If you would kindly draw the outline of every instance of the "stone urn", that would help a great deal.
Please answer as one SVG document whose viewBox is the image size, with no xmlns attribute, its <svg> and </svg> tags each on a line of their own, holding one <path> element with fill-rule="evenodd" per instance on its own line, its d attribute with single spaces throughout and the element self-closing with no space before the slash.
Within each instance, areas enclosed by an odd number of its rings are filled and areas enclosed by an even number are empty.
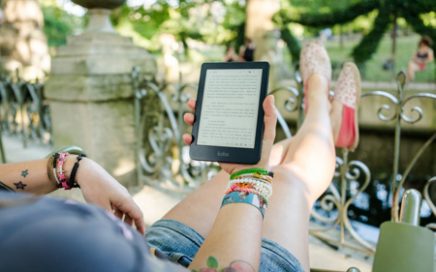
<svg viewBox="0 0 436 272">
<path fill-rule="evenodd" d="M 71 1 L 85 8 L 89 9 L 90 20 L 86 31 L 91 32 L 99 31 L 108 32 L 115 32 L 109 18 L 110 14 L 110 10 L 119 7 L 124 4 L 127 0 L 73 0 Z"/>
<path fill-rule="evenodd" d="M 122 5 L 127 1 L 125 0 L 73 0 L 71 1 L 79 5 L 88 9 L 113 9 L 118 7 Z"/>
</svg>

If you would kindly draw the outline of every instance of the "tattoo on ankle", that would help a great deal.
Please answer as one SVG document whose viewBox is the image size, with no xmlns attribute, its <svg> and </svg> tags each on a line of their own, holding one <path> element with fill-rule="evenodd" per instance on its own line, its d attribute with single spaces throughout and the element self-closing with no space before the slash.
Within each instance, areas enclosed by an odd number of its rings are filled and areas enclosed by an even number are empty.
<svg viewBox="0 0 436 272">
<path fill-rule="evenodd" d="M 26 178 L 29 173 L 29 170 L 27 169 L 21 171 L 21 176 L 25 178 Z"/>
<path fill-rule="evenodd" d="M 25 186 L 26 188 L 27 184 L 25 184 L 21 181 L 20 181 L 16 183 L 13 183 L 15 186 L 17 190 L 25 190 Z"/>
<path fill-rule="evenodd" d="M 255 272 L 255 270 L 252 265 L 245 261 L 239 260 L 232 261 L 228 266 L 224 268 L 220 268 L 219 262 L 218 261 L 215 257 L 211 256 L 207 259 L 207 267 L 203 268 L 199 270 L 192 270 L 192 272 L 201 272 L 205 271 L 210 272 L 216 272 L 220 271 L 227 272 Z"/>
</svg>

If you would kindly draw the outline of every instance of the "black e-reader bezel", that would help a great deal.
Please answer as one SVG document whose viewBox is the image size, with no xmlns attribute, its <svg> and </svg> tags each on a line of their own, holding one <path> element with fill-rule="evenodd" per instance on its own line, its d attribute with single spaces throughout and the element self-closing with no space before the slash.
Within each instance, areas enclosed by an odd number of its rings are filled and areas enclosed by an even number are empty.
<svg viewBox="0 0 436 272">
<path fill-rule="evenodd" d="M 264 125 L 263 119 L 264 113 L 262 105 L 267 93 L 269 72 L 269 64 L 266 62 L 231 62 L 223 63 L 204 63 L 201 68 L 200 78 L 197 95 L 195 114 L 195 120 L 192 131 L 193 141 L 190 147 L 190 155 L 191 159 L 201 161 L 223 162 L 228 163 L 255 164 L 260 160 Z M 219 70 L 222 69 L 230 70 L 245 69 L 262 69 L 259 100 L 258 103 L 258 111 L 256 131 L 254 148 L 243 148 L 203 145 L 198 145 L 197 141 L 199 133 L 199 126 L 201 119 L 201 113 L 203 98 L 206 76 L 208 70 Z"/>
</svg>

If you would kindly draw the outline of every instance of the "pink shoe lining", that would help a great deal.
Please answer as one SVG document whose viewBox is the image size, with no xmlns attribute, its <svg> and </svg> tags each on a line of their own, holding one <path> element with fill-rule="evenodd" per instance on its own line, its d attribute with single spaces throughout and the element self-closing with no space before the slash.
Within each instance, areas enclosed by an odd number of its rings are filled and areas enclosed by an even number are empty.
<svg viewBox="0 0 436 272">
<path fill-rule="evenodd" d="M 353 147 L 356 139 L 357 133 L 356 129 L 355 116 L 356 113 L 354 108 L 351 107 L 344 104 L 343 107 L 342 119 L 340 131 L 338 137 L 336 141 L 336 147 L 345 148 L 349 148 Z"/>
</svg>

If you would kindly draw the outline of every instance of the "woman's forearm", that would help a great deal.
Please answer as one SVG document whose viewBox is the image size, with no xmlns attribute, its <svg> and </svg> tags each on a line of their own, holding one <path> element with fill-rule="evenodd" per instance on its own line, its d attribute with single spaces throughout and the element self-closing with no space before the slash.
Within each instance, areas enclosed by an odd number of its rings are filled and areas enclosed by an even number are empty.
<svg viewBox="0 0 436 272">
<path fill-rule="evenodd" d="M 37 160 L 25 162 L 4 164 L 0 165 L 0 181 L 15 191 L 22 192 L 27 192 L 37 194 L 45 194 L 53 191 L 57 189 L 56 184 L 49 180 L 47 173 L 47 159 L 40 159 L 42 160 Z"/>
<path fill-rule="evenodd" d="M 48 159 L 42 159 L 25 162 L 2 164 L 0 166 L 0 182 L 18 192 L 26 192 L 41 195 L 49 193 L 57 189 L 57 185 L 55 181 L 49 179 L 47 168 Z M 70 155 L 67 159 L 64 167 L 66 176 L 68 177 L 74 164 L 76 155 Z"/>
<path fill-rule="evenodd" d="M 233 271 L 257 271 L 260 260 L 261 237 L 262 215 L 256 207 L 241 203 L 224 206 L 219 212 L 211 231 L 192 262 L 190 269 L 197 270 L 204 268 L 219 268 L 219 270 L 230 267 L 236 269 Z"/>
</svg>

